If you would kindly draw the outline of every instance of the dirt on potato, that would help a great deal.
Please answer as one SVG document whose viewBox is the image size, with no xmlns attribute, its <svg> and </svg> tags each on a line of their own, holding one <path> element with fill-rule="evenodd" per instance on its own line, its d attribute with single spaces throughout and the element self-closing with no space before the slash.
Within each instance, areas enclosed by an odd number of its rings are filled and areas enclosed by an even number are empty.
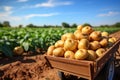
<svg viewBox="0 0 120 80">
<path fill-rule="evenodd" d="M 0 80 L 60 80 L 60 79 L 57 72 L 59 72 L 55 69 L 51 69 L 47 64 L 46 61 L 43 57 L 43 55 L 36 55 L 34 56 L 23 56 L 8 58 L 0 59 Z M 120 80 L 120 47 L 117 54 L 116 63 L 115 61 L 116 66 L 115 71 L 115 79 L 113 80 Z M 119 31 L 115 33 L 110 35 L 110 36 L 119 37 L 120 37 L 119 34 L 120 36 L 120 31 Z"/>
</svg>

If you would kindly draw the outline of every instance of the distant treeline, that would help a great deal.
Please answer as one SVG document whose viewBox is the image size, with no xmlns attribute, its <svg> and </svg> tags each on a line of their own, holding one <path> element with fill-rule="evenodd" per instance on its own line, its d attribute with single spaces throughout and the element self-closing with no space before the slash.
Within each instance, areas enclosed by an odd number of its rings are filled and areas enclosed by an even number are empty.
<svg viewBox="0 0 120 80">
<path fill-rule="evenodd" d="M 24 26 L 21 24 L 17 26 L 14 27 L 17 27 L 22 28 L 23 27 L 36 28 L 41 27 L 45 28 L 56 27 L 71 28 L 76 28 L 78 25 L 75 23 L 71 25 L 69 23 L 63 22 L 62 21 L 61 25 L 47 25 L 39 26 L 32 24 L 32 23 L 25 26 Z M 84 23 L 83 26 L 87 26 L 96 27 L 120 27 L 120 22 L 118 22 L 112 25 L 106 25 L 94 26 L 90 26 L 92 25 L 88 23 Z M 0 27 L 13 27 L 11 26 L 9 21 L 4 21 L 2 24 L 0 21 Z"/>
</svg>

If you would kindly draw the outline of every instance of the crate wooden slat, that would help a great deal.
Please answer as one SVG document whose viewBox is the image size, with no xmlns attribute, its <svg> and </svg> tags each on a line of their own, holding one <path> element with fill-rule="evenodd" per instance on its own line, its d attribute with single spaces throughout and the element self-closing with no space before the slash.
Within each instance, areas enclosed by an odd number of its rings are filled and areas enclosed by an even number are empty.
<svg viewBox="0 0 120 80">
<path fill-rule="evenodd" d="M 60 58 L 51 56 L 46 56 L 46 59 L 48 59 L 50 64 L 51 64 L 52 67 L 57 69 L 63 71 L 70 73 L 74 75 L 80 76 L 86 78 L 92 77 L 91 76 L 91 68 L 89 67 L 92 67 L 93 63 L 92 61 L 78 60 L 72 60 L 59 57 Z"/>
</svg>

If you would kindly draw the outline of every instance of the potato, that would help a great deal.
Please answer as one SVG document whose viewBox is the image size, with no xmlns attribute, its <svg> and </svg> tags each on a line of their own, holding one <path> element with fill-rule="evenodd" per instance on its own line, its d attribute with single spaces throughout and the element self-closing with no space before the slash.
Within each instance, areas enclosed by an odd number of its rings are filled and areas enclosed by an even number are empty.
<svg viewBox="0 0 120 80">
<path fill-rule="evenodd" d="M 47 51 L 47 55 L 53 55 L 53 50 L 56 48 L 54 47 L 56 46 L 53 45 L 49 46 L 49 47 Z"/>
<path fill-rule="evenodd" d="M 15 47 L 13 51 L 15 55 L 22 55 L 24 51 L 23 47 L 19 46 Z"/>
<path fill-rule="evenodd" d="M 59 57 L 63 57 L 65 52 L 63 48 L 59 47 L 57 49 L 56 47 L 53 51 L 53 56 Z"/>
<path fill-rule="evenodd" d="M 87 58 L 88 57 L 88 53 L 86 49 L 80 49 L 76 51 L 75 55 L 75 59 L 79 60 L 83 60 Z"/>
</svg>

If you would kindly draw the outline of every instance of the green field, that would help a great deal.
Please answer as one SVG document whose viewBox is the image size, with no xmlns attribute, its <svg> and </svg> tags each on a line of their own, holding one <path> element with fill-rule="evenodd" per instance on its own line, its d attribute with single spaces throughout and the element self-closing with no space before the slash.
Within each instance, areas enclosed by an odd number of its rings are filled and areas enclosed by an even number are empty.
<svg viewBox="0 0 120 80">
<path fill-rule="evenodd" d="M 61 35 L 63 35 L 65 33 L 73 32 L 77 29 L 75 28 L 0 28 L 0 53 L 5 55 L 6 56 L 13 56 L 13 51 L 14 47 L 18 46 L 22 46 L 23 47 L 25 51 L 33 51 L 33 52 L 38 48 L 40 48 L 46 51 L 49 46 L 54 44 L 57 41 L 61 39 Z M 102 28 L 98 27 L 93 28 L 96 30 L 104 31 L 108 31 L 106 32 L 112 33 L 120 30 L 120 28 L 112 27 L 108 27 L 110 28 L 106 27 Z"/>
<path fill-rule="evenodd" d="M 96 27 L 93 29 L 101 31 L 105 31 L 111 34 L 112 33 L 117 32 L 115 31 L 120 31 L 120 27 L 102 27 L 104 28 L 100 27 Z"/>
</svg>

